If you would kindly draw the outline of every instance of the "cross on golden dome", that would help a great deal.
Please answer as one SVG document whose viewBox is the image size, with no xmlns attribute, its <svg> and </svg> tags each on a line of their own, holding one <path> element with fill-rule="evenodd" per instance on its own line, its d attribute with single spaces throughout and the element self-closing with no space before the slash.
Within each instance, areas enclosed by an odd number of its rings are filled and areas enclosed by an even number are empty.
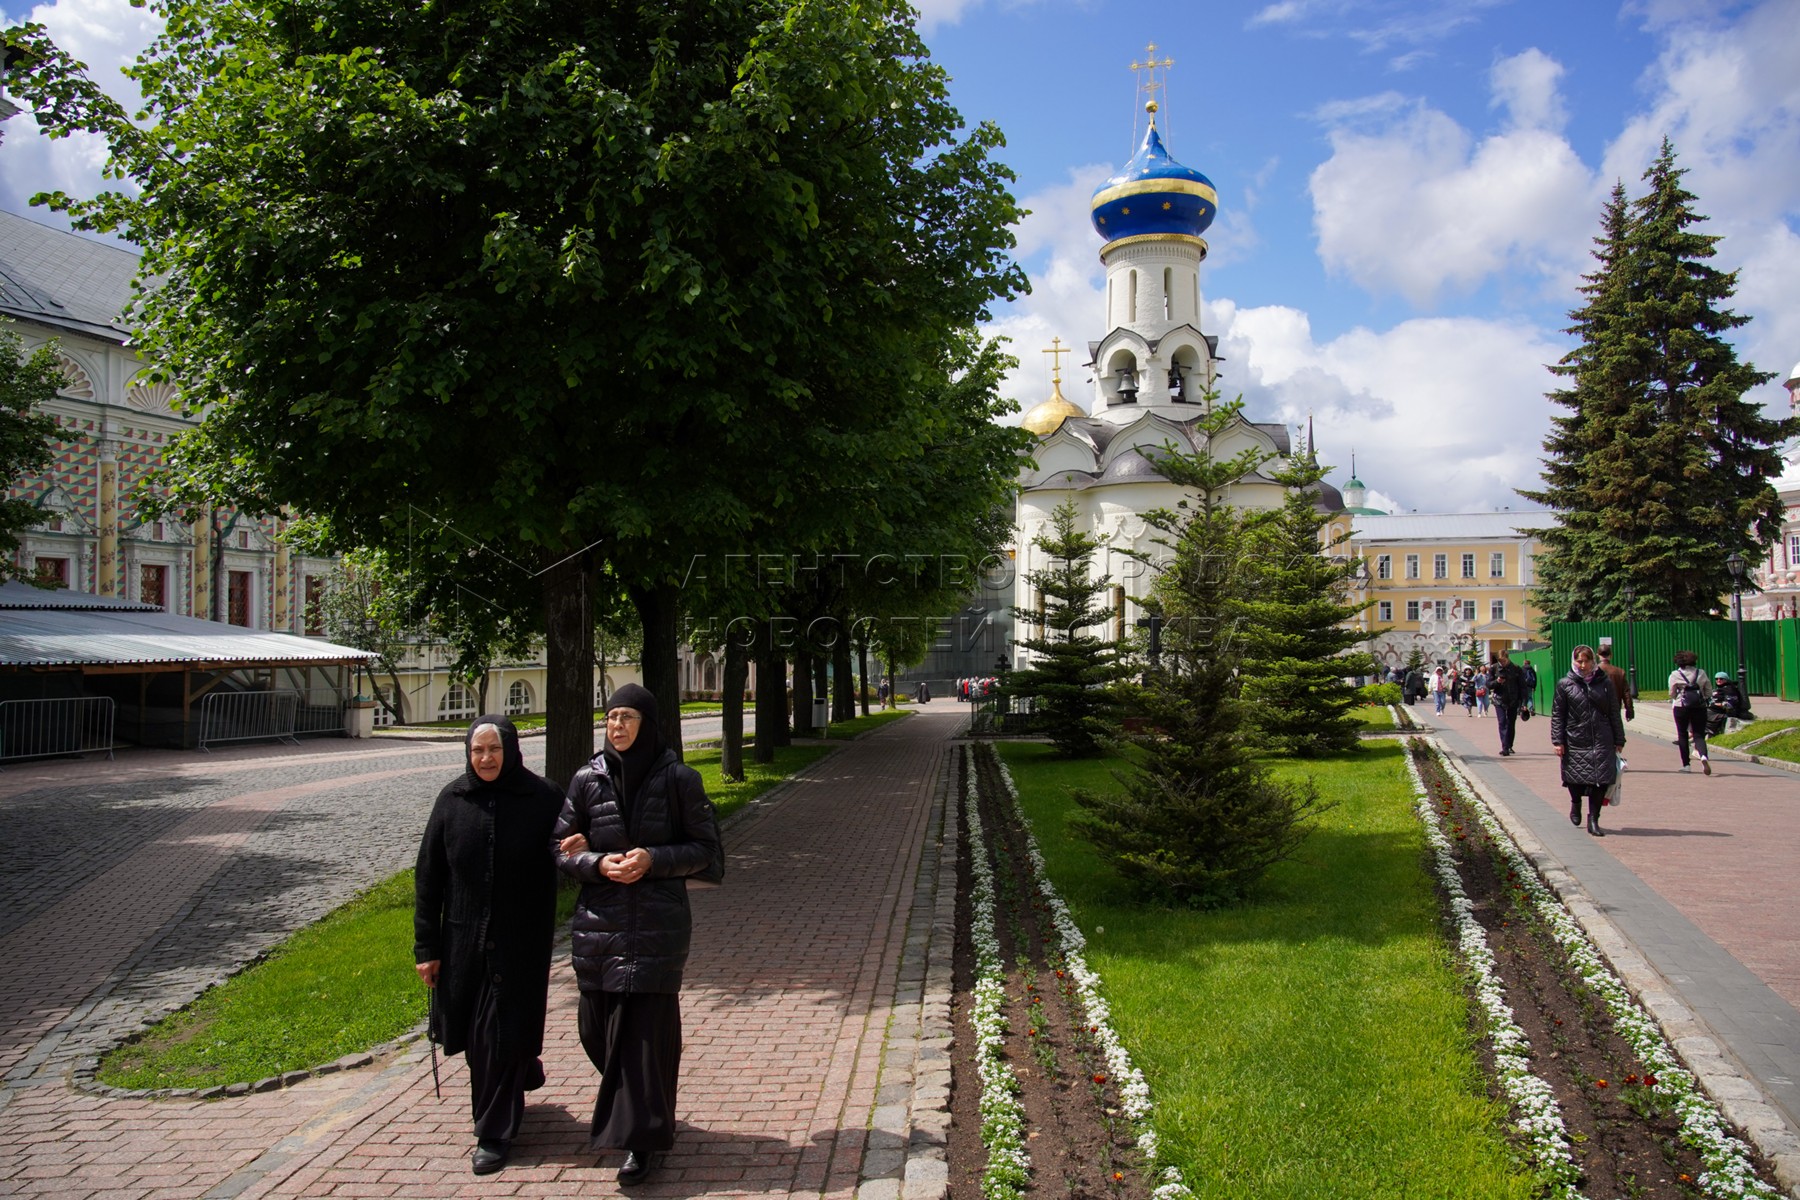
<svg viewBox="0 0 1800 1200">
<path fill-rule="evenodd" d="M 1053 346 L 1040 352 L 1053 356 L 1053 383 L 1060 383 L 1060 357 L 1073 351 L 1063 346 L 1058 335 L 1053 340 Z"/>
</svg>

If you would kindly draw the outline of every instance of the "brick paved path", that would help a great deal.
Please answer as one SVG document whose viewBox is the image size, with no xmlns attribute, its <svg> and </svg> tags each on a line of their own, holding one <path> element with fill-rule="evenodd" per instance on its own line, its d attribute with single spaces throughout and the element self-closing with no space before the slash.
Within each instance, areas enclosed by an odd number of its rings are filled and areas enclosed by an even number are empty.
<svg viewBox="0 0 1800 1200">
<path fill-rule="evenodd" d="M 316 1078 L 281 1091 L 210 1102 L 100 1097 L 67 1086 L 68 1067 L 146 1015 L 183 1001 L 267 942 L 411 859 L 430 799 L 457 762 L 458 745 L 345 747 L 339 742 L 182 765 L 62 764 L 0 778 L 8 872 L 0 947 L 6 1002 L 1 1013 L 0 1194 L 71 1197 L 571 1195 L 612 1189 L 617 1158 L 584 1149 L 596 1079 L 575 1036 L 576 993 L 565 955 L 554 964 L 544 1089 L 533 1093 L 512 1166 L 480 1181 L 467 1171 L 471 1146 L 461 1059 L 445 1062 L 443 1100 L 435 1099 L 422 1043 L 362 1069 Z M 948 1089 L 947 1066 L 930 1061 L 944 1022 L 926 975 L 945 976 L 953 873 L 939 877 L 944 744 L 961 722 L 949 704 L 888 727 L 826 758 L 728 827 L 728 885 L 695 894 L 696 940 L 683 1007 L 686 1032 L 680 1138 L 645 1194 L 832 1195 L 890 1196 L 931 1191 L 930 1118 L 913 1111 L 920 1080 L 927 1096 Z"/>
</svg>

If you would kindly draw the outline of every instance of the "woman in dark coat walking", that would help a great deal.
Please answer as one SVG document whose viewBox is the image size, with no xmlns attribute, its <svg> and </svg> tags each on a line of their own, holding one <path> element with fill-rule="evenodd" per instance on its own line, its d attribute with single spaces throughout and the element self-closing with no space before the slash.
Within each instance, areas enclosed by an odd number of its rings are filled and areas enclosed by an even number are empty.
<svg viewBox="0 0 1800 1200">
<path fill-rule="evenodd" d="M 1555 685 L 1551 718 L 1551 741 L 1561 761 L 1561 778 L 1571 797 L 1570 823 L 1580 825 L 1583 797 L 1587 798 L 1587 831 L 1594 836 L 1605 836 L 1598 823 L 1605 790 L 1616 780 L 1618 755 L 1623 751 L 1626 740 L 1618 699 L 1607 676 L 1599 670 L 1593 649 L 1581 644 L 1573 653 L 1571 671 Z"/>
<path fill-rule="evenodd" d="M 421 979 L 435 991 L 429 1036 L 449 1054 L 466 1053 L 477 1147 L 472 1156 L 473 1173 L 487 1174 L 503 1168 L 523 1116 L 525 1092 L 543 1085 L 542 1047 L 555 919 L 556 876 L 550 837 L 563 799 L 555 786 L 524 768 L 516 728 L 502 716 L 477 717 L 466 738 L 466 771 L 440 792 L 425 828 L 415 870 L 415 959 Z"/>
<path fill-rule="evenodd" d="M 556 827 L 558 868 L 583 883 L 574 916 L 572 954 L 580 990 L 579 1031 L 583 1046 L 602 1077 L 591 1128 L 593 1147 L 628 1152 L 617 1178 L 622 1185 L 642 1182 L 674 1140 L 681 1037 L 679 993 L 692 936 L 686 879 L 722 861 L 717 823 L 698 774 L 661 743 L 656 701 L 644 687 L 629 685 L 611 694 L 606 724 L 607 747 L 575 775 Z"/>
</svg>

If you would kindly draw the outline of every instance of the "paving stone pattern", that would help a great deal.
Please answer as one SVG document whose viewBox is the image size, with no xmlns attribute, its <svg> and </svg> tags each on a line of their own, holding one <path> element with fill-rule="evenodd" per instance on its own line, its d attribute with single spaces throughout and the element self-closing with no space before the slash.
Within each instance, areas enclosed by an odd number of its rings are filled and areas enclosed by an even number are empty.
<svg viewBox="0 0 1800 1200">
<path fill-rule="evenodd" d="M 424 1043 L 280 1090 L 211 1101 L 98 1096 L 68 1086 L 73 1065 L 376 879 L 410 863 L 429 802 L 461 751 L 456 745 L 400 748 L 239 756 L 178 771 L 131 765 L 96 789 L 94 763 L 0 780 L 0 806 L 25 815 L 7 834 L 38 888 L 54 891 L 0 933 L 10 1013 L 0 1018 L 0 1136 L 13 1152 L 0 1159 L 0 1194 L 71 1197 L 568 1195 L 611 1190 L 618 1157 L 588 1151 L 585 1134 L 597 1080 L 575 1037 L 576 989 L 565 957 L 554 964 L 544 1089 L 534 1092 L 512 1166 L 485 1180 L 470 1175 L 467 1091 L 460 1058 L 444 1061 L 442 1099 L 435 1097 Z M 646 1194 L 852 1195 L 919 1200 L 941 1195 L 955 855 L 938 870 L 944 830 L 943 749 L 961 722 L 950 704 L 886 728 L 822 761 L 732 823 L 727 886 L 694 893 L 696 945 L 683 1004 L 685 1035 L 681 1136 Z M 99 822 L 112 827 L 77 851 L 48 845 Z"/>
</svg>

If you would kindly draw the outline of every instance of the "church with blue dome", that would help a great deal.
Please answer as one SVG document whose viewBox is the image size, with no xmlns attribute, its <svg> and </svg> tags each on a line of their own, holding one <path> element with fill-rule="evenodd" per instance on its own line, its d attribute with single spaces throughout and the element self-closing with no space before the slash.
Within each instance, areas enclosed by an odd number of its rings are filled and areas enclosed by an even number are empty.
<svg viewBox="0 0 1800 1200">
<path fill-rule="evenodd" d="M 1123 636 L 1141 614 L 1135 598 L 1149 591 L 1148 569 L 1129 552 L 1152 553 L 1154 532 L 1142 518 L 1145 512 L 1176 507 L 1185 494 L 1156 471 L 1154 461 L 1166 444 L 1197 452 L 1205 435 L 1197 428 L 1210 392 L 1230 393 L 1217 356 L 1217 338 L 1204 330 L 1201 268 L 1209 249 L 1203 236 L 1219 212 L 1215 184 L 1199 170 L 1175 160 L 1158 127 L 1155 101 L 1144 106 L 1150 118 L 1139 148 L 1124 168 L 1094 191 L 1090 215 L 1106 276 L 1099 336 L 1085 344 L 1086 386 L 1073 402 L 1062 393 L 1060 337 L 1051 353 L 1058 355 L 1050 397 L 1027 412 L 1021 424 L 1038 438 L 1020 482 L 1015 528 L 1015 606 L 1030 612 L 1042 607 L 1026 576 L 1048 565 L 1035 541 L 1064 500 L 1075 502 L 1084 529 L 1106 541 L 1093 569 L 1113 579 L 1114 636 Z M 1266 474 L 1279 471 L 1293 451 L 1285 423 L 1255 423 L 1241 416 L 1213 438 L 1212 454 L 1225 459 L 1251 448 L 1273 455 L 1263 470 L 1238 482 L 1225 499 L 1246 509 L 1280 507 L 1285 490 Z M 1336 507 L 1336 495 L 1320 498 L 1322 506 Z"/>
</svg>

